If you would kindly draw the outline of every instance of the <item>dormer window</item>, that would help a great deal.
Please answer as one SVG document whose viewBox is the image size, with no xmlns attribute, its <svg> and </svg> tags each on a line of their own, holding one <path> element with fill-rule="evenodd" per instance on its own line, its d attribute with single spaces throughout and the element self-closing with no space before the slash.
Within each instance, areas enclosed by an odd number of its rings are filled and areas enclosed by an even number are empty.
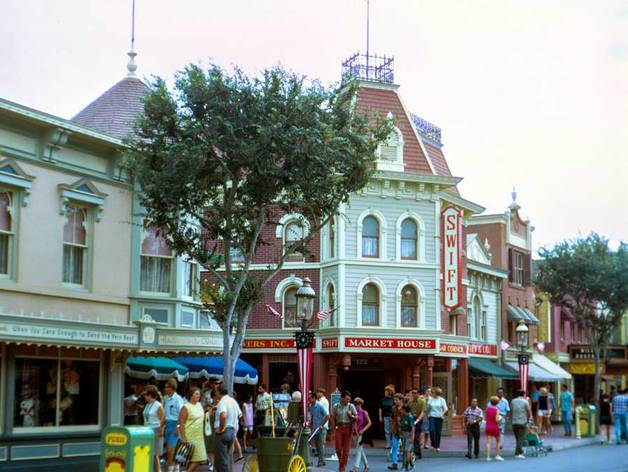
<svg viewBox="0 0 628 472">
<path fill-rule="evenodd" d="M 403 162 L 403 147 L 404 145 L 403 136 L 399 128 L 394 127 L 386 142 L 380 145 L 378 151 L 378 161 L 377 166 L 378 170 L 398 171 L 402 173 L 404 169 Z M 392 119 L 392 114 L 389 114 L 388 119 Z"/>
</svg>

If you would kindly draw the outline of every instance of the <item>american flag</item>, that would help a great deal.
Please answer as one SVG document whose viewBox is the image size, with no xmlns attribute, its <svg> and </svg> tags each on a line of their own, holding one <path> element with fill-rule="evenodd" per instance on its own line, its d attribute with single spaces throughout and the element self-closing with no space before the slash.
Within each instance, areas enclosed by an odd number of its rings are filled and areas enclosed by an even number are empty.
<svg viewBox="0 0 628 472">
<path fill-rule="evenodd" d="M 506 350 L 510 347 L 510 344 L 504 340 L 503 339 L 500 343 L 500 346 L 501 350 L 505 351 Z"/>
<path fill-rule="evenodd" d="M 267 304 L 265 306 L 269 313 L 270 314 L 277 318 L 282 318 L 282 314 L 275 309 L 271 306 Z"/>
<path fill-rule="evenodd" d="M 324 310 L 317 313 L 316 318 L 319 320 L 325 320 L 331 317 L 333 313 L 337 310 L 337 308 L 333 308 L 333 309 Z"/>
<path fill-rule="evenodd" d="M 528 375 L 529 369 L 529 365 L 528 363 L 524 364 L 519 363 L 519 368 L 520 388 L 527 394 Z"/>
</svg>

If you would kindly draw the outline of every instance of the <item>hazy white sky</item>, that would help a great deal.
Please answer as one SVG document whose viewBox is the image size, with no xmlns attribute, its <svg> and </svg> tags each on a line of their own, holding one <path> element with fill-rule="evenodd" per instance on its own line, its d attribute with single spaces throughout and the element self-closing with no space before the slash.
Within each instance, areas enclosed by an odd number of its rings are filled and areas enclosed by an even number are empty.
<svg viewBox="0 0 628 472">
<path fill-rule="evenodd" d="M 534 239 L 537 246 L 597 230 L 615 241 L 628 238 L 628 2 L 616 0 L 371 0 L 371 50 L 394 55 L 396 80 L 408 108 L 443 128 L 444 150 L 454 174 L 465 178 L 460 188 L 464 197 L 487 207 L 487 212 L 502 212 L 510 202 L 511 187 L 517 186 L 523 217 L 530 217 L 535 227 Z M 223 65 L 238 64 L 251 72 L 280 62 L 291 69 L 329 83 L 339 80 L 341 60 L 365 45 L 365 0 L 229 0 L 137 0 L 136 45 L 140 74 L 169 76 L 189 62 L 214 61 Z M 0 0 L 3 19 L 0 35 L 0 97 L 69 118 L 124 75 L 130 39 L 130 0 Z"/>
</svg>

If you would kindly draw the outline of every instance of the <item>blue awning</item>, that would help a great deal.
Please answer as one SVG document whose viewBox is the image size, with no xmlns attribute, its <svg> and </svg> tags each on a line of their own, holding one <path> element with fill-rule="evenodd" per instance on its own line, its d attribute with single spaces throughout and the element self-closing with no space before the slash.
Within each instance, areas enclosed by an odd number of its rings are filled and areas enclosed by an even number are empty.
<svg viewBox="0 0 628 472">
<path fill-rule="evenodd" d="M 518 378 L 518 372 L 508 367 L 503 367 L 489 359 L 481 358 L 475 358 L 471 357 L 469 360 L 469 367 L 471 372 L 471 376 L 504 378 L 509 379 L 514 379 Z"/>
<path fill-rule="evenodd" d="M 183 381 L 187 378 L 189 369 L 177 362 L 169 358 L 163 357 L 130 357 L 127 361 L 127 365 L 125 370 L 128 375 L 132 377 L 146 380 L 152 378 L 159 380 L 167 380 L 171 378 L 175 378 L 179 381 Z"/>
<path fill-rule="evenodd" d="M 202 357 L 193 357 L 177 358 L 176 361 L 185 366 L 189 369 L 189 376 L 196 379 L 203 378 L 208 379 L 211 377 L 222 379 L 224 374 L 224 360 L 222 356 L 204 356 Z M 234 381 L 236 383 L 253 385 L 257 384 L 259 380 L 257 370 L 242 359 L 238 359 L 235 370 Z"/>
</svg>

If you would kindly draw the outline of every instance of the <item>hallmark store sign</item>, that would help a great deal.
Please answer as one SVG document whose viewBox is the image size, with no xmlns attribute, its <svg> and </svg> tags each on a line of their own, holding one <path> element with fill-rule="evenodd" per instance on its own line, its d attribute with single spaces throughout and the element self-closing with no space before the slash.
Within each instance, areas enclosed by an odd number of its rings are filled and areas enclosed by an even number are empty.
<svg viewBox="0 0 628 472">
<path fill-rule="evenodd" d="M 372 349 L 381 349 L 394 350 L 398 349 L 427 350 L 436 350 L 436 340 L 432 339 L 400 339 L 378 338 L 352 337 L 346 337 L 344 340 L 344 347 L 347 348 Z"/>
<path fill-rule="evenodd" d="M 295 343 L 294 339 L 244 339 L 242 348 L 246 350 L 259 349 L 279 350 L 284 349 L 295 349 Z"/>
<path fill-rule="evenodd" d="M 461 261 L 462 247 L 461 243 L 462 235 L 462 216 L 461 211 L 451 205 L 441 211 L 441 236 L 442 246 L 441 250 L 442 258 L 442 302 L 445 307 L 451 310 L 462 304 L 462 266 Z"/>
</svg>

